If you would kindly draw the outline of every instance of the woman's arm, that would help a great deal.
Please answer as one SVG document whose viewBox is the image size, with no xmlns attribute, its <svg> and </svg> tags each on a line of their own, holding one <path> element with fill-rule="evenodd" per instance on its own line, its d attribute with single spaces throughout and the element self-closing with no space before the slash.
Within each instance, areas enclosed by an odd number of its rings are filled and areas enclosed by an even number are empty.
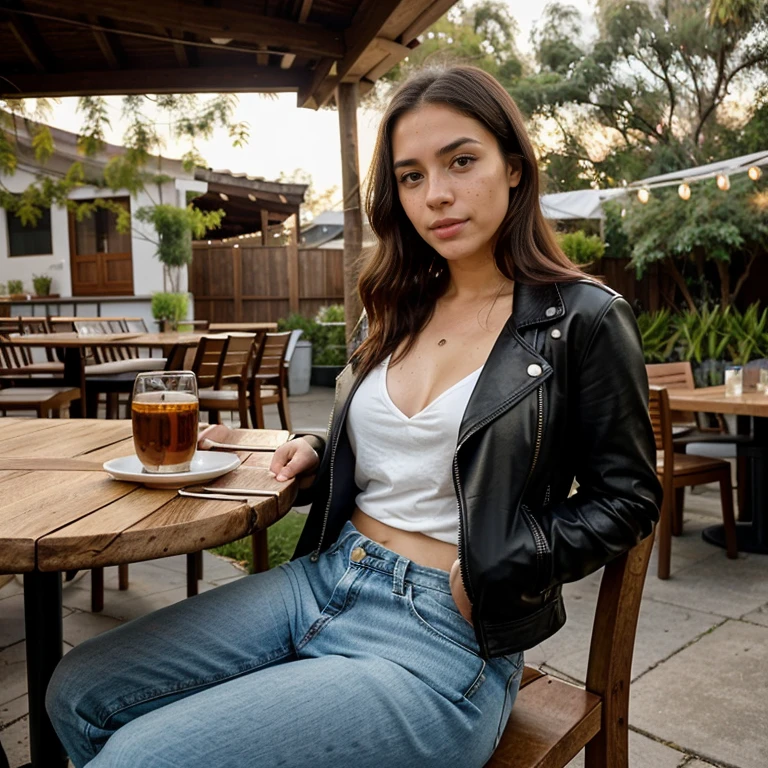
<svg viewBox="0 0 768 768">
<path fill-rule="evenodd" d="M 658 519 L 662 493 L 656 473 L 654 437 L 648 411 L 648 384 L 639 331 L 630 307 L 623 298 L 613 299 L 597 323 L 585 350 L 579 370 L 578 393 L 572 402 L 578 410 L 578 431 L 573 449 L 576 453 L 576 479 L 580 485 L 576 494 L 535 516 L 542 526 L 550 551 L 550 573 L 541 586 L 542 590 L 557 584 L 577 580 L 591 573 L 647 536 Z"/>
</svg>

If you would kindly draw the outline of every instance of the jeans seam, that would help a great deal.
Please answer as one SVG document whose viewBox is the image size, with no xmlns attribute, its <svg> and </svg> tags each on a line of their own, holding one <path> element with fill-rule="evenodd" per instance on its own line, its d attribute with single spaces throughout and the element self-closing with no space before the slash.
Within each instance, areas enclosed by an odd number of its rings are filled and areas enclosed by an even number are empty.
<svg viewBox="0 0 768 768">
<path fill-rule="evenodd" d="M 406 594 L 406 597 L 410 611 L 426 629 L 437 637 L 453 645 L 466 651 L 484 662 L 482 656 L 470 647 L 463 644 L 446 635 L 435 628 L 419 613 L 414 603 L 413 598 L 411 584 Z"/>
<path fill-rule="evenodd" d="M 108 721 L 119 713 L 138 705 L 161 698 L 168 695 L 216 685 L 232 680 L 255 671 L 269 664 L 292 655 L 291 651 L 276 654 L 254 666 L 210 680 L 188 681 L 175 687 L 159 692 L 155 692 L 151 695 L 137 698 L 133 701 L 123 704 L 112 710 L 106 716 L 102 715 L 99 718 L 99 727 L 106 730 Z"/>
</svg>

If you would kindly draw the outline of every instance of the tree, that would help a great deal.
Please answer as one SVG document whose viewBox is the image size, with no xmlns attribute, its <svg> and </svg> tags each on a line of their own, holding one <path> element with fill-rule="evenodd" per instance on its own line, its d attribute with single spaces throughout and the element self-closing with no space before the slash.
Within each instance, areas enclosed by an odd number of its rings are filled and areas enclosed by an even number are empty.
<svg viewBox="0 0 768 768">
<path fill-rule="evenodd" d="M 118 229 L 126 232 L 131 226 L 129 213 L 108 198 L 98 198 L 93 202 L 84 203 L 70 199 L 70 193 L 76 188 L 87 184 L 116 191 L 126 190 L 133 194 L 142 190 L 150 196 L 157 189 L 157 216 L 145 211 L 144 221 L 169 223 L 163 209 L 162 184 L 170 179 L 163 171 L 161 154 L 166 144 L 160 127 L 165 127 L 169 137 L 187 145 L 182 160 L 187 169 L 203 162 L 197 147 L 197 140 L 211 137 L 218 127 L 225 129 L 235 146 L 244 146 L 249 136 L 247 123 L 233 121 L 237 98 L 231 94 L 202 99 L 193 94 L 151 96 L 128 95 L 122 99 L 122 116 L 128 123 L 123 140 L 125 152 L 109 159 L 102 168 L 86 161 L 97 156 L 104 149 L 106 131 L 110 126 L 108 103 L 104 97 L 81 97 L 77 108 L 83 117 L 83 125 L 78 138 L 78 149 L 83 159 L 73 162 L 63 178 L 41 175 L 20 194 L 12 194 L 3 181 L 3 175 L 12 176 L 16 171 L 19 153 L 25 151 L 19 138 L 22 127 L 30 137 L 34 159 L 43 167 L 55 152 L 53 136 L 45 121 L 50 118 L 53 103 L 48 99 L 30 103 L 22 100 L 0 100 L 0 205 L 25 224 L 35 224 L 44 209 L 52 205 L 66 206 L 79 219 L 91 214 L 95 208 L 109 208 L 118 215 Z M 199 223 L 199 216 L 182 210 L 177 222 L 186 220 L 191 234 Z M 163 235 L 158 229 L 158 245 L 162 246 Z M 210 225 L 218 224 L 214 217 L 207 220 Z"/>
<path fill-rule="evenodd" d="M 405 80 L 414 70 L 431 64 L 446 65 L 457 63 L 472 64 L 492 74 L 505 86 L 510 87 L 522 73 L 523 67 L 522 60 L 515 43 L 518 28 L 505 3 L 495 0 L 483 0 L 474 3 L 460 2 L 430 27 L 418 38 L 420 43 L 406 59 L 398 64 L 381 78 L 364 102 L 370 106 L 380 107 L 386 102 L 394 87 Z"/>
<path fill-rule="evenodd" d="M 556 3 L 548 6 L 534 36 L 537 69 L 510 88 L 519 105 L 539 126 L 545 125 L 559 134 L 559 147 L 545 152 L 542 159 L 549 172 L 550 189 L 574 189 L 573 179 L 559 169 L 580 170 L 581 183 L 615 186 L 626 180 L 696 165 L 722 156 L 724 125 L 734 118 L 728 114 L 728 100 L 735 92 L 758 93 L 768 84 L 768 12 L 764 0 L 712 0 L 715 12 L 710 12 L 710 0 L 664 0 L 658 3 L 639 0 L 597 0 L 598 37 L 590 46 L 579 40 L 580 17 L 575 9 Z M 747 124 L 750 114 L 742 116 L 740 126 Z"/>
<path fill-rule="evenodd" d="M 337 202 L 339 195 L 339 187 L 334 185 L 321 191 L 316 189 L 312 176 L 306 171 L 298 168 L 289 173 L 281 172 L 276 181 L 284 183 L 306 184 L 307 188 L 301 210 L 301 227 L 308 225 L 314 218 L 324 211 L 329 210 Z"/>
</svg>

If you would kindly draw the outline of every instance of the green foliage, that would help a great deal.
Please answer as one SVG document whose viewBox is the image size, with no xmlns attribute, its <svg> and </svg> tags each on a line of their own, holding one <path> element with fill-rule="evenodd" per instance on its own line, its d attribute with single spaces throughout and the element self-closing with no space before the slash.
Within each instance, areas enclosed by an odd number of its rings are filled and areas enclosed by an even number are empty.
<svg viewBox="0 0 768 768">
<path fill-rule="evenodd" d="M 4 296 L 7 295 L 7 287 L 5 283 L 0 283 L 0 296 Z"/>
<path fill-rule="evenodd" d="M 157 247 L 156 255 L 165 268 L 174 291 L 179 290 L 180 268 L 191 263 L 193 255 L 192 244 L 192 237 L 200 238 L 210 229 L 218 229 L 225 214 L 223 210 L 204 212 L 189 206 L 185 208 L 164 204 L 139 208 L 135 215 L 137 220 L 152 224 L 158 236 L 158 240 L 154 242 Z"/>
<path fill-rule="evenodd" d="M 23 281 L 16 279 L 8 280 L 7 287 L 9 295 L 15 295 L 24 293 Z"/>
<path fill-rule="evenodd" d="M 347 363 L 346 344 L 346 332 L 345 325 L 335 323 L 344 323 L 343 305 L 332 305 L 321 309 L 316 318 L 312 319 L 307 318 L 297 313 L 293 313 L 285 318 L 278 320 L 278 330 L 283 331 L 298 329 L 303 331 L 302 338 L 312 343 L 312 365 L 324 365 L 343 366 Z M 321 318 L 339 318 L 321 320 Z"/>
<path fill-rule="evenodd" d="M 604 216 L 605 258 L 631 258 L 631 244 L 624 226 L 624 218 L 621 214 L 622 210 L 626 211 L 626 204 L 615 201 L 607 201 L 603 206 Z"/>
<path fill-rule="evenodd" d="M 268 549 L 269 567 L 274 568 L 290 560 L 306 521 L 307 516 L 292 510 L 268 529 Z M 223 545 L 212 550 L 216 554 L 231 558 L 237 561 L 249 571 L 253 571 L 251 536 Z"/>
<path fill-rule="evenodd" d="M 33 274 L 33 285 L 36 296 L 49 296 L 52 282 L 52 277 L 45 274 L 41 275 Z"/>
<path fill-rule="evenodd" d="M 752 146 L 765 136 L 765 119 L 754 132 L 749 125 L 766 103 L 768 79 L 768 15 L 764 0 L 712 0 L 717 7 L 708 18 L 710 0 L 687 0 L 683 2 L 648 2 L 644 0 L 597 0 L 595 15 L 598 31 L 596 39 L 586 43 L 582 37 L 583 21 L 573 7 L 554 2 L 548 5 L 532 36 L 536 68 L 511 85 L 510 92 L 545 140 L 540 157 L 548 178 L 545 186 L 550 192 L 578 188 L 595 181 L 602 186 L 618 186 L 623 179 L 632 180 L 763 149 L 765 145 Z M 728 96 L 741 91 L 751 94 L 739 114 L 728 104 Z M 558 132 L 559 145 L 553 146 L 552 129 Z"/>
<path fill-rule="evenodd" d="M 186 317 L 188 311 L 189 301 L 188 294 L 184 293 L 166 292 L 157 292 L 152 295 L 151 310 L 154 318 L 158 320 L 165 320 L 175 324 Z"/>
<path fill-rule="evenodd" d="M 703 308 L 696 312 L 687 311 L 672 315 L 666 309 L 653 313 L 641 313 L 637 319 L 642 337 L 646 363 L 688 361 L 698 367 L 710 361 L 728 362 L 745 366 L 750 360 L 768 358 L 768 308 L 761 309 L 755 302 L 743 314 L 733 306 L 722 308 L 718 305 Z"/>
<path fill-rule="evenodd" d="M 601 259 L 605 252 L 605 246 L 600 237 L 593 235 L 588 235 L 582 230 L 559 235 L 558 239 L 561 247 L 570 260 L 576 264 L 585 265 L 593 263 Z"/>
</svg>

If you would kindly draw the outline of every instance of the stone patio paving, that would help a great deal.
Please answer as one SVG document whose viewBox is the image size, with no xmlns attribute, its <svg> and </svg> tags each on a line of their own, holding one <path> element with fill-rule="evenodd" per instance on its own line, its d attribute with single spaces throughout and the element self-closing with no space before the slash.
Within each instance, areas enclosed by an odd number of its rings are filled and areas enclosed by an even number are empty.
<svg viewBox="0 0 768 768">
<path fill-rule="evenodd" d="M 631 768 L 766 768 L 768 760 L 768 556 L 740 555 L 737 561 L 726 560 L 724 553 L 701 541 L 700 529 L 720 519 L 718 488 L 706 486 L 686 494 L 685 534 L 672 542 L 672 577 L 664 583 L 655 577 L 655 554 L 650 566 L 640 617 L 634 658 L 630 716 Z M 89 613 L 90 581 L 86 573 L 64 587 L 64 640 L 67 648 L 130 619 L 185 597 L 185 560 L 183 556 L 130 565 L 130 590 L 118 592 L 116 568 L 105 569 L 105 611 L 97 615 Z M 28 760 L 23 613 L 21 580 L 13 578 L 0 589 L 0 738 L 14 768 Z M 526 662 L 570 681 L 584 682 L 592 621 L 599 582 L 598 574 L 565 588 L 569 622 L 559 634 L 526 653 Z M 324 431 L 332 404 L 333 390 L 313 388 L 309 395 L 291 398 L 294 430 Z M 245 575 L 231 563 L 206 552 L 201 592 Z M 278 427 L 276 414 L 269 413 L 266 426 Z M 572 768 L 584 765 L 580 755 L 571 764 Z"/>
</svg>

